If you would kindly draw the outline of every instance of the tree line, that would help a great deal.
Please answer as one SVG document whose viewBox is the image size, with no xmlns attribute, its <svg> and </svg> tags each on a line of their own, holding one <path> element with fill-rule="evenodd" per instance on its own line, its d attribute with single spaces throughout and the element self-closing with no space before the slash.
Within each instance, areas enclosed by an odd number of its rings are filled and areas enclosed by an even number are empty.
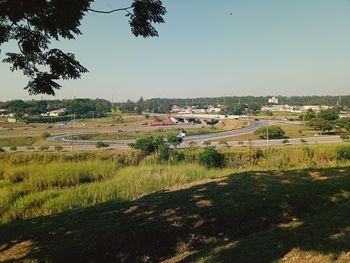
<svg viewBox="0 0 350 263">
<path fill-rule="evenodd" d="M 145 100 L 141 97 L 138 101 L 127 100 L 127 102 L 115 103 L 115 106 L 121 109 L 121 111 L 128 113 L 140 113 L 144 111 L 154 113 L 169 113 L 173 104 L 182 107 L 191 106 L 195 106 L 199 108 L 206 108 L 210 105 L 224 105 L 226 106 L 222 113 L 227 114 L 239 115 L 243 114 L 259 112 L 262 106 L 268 104 L 268 100 L 272 96 L 261 96 L 257 97 L 251 96 L 226 96 L 228 97 L 196 98 L 154 98 Z M 350 108 L 350 96 L 293 96 L 289 97 L 285 96 L 278 96 L 279 102 L 281 104 L 286 104 L 298 106 L 313 105 L 322 105 L 337 106 L 340 108 Z"/>
<path fill-rule="evenodd" d="M 102 99 L 80 99 L 64 100 L 32 100 L 28 101 L 18 100 L 12 100 L 4 102 L 0 102 L 0 109 L 6 110 L 9 113 L 13 113 L 17 118 L 21 118 L 26 115 L 35 116 L 39 116 L 50 111 L 62 108 L 66 108 L 68 114 L 75 114 L 79 117 L 102 116 L 106 113 L 111 111 L 112 105 L 108 100 Z"/>
</svg>

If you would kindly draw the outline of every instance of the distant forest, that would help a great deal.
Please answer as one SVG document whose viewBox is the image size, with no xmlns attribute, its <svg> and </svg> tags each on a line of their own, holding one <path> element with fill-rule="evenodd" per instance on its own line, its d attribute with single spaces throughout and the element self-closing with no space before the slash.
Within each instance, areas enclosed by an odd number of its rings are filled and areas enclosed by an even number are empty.
<svg viewBox="0 0 350 263">
<path fill-rule="evenodd" d="M 205 108 L 209 105 L 226 105 L 225 109 L 223 113 L 232 114 L 242 114 L 246 112 L 258 112 L 262 106 L 268 104 L 268 99 L 272 96 L 262 96 L 258 97 L 250 96 L 233 96 L 231 97 L 192 98 L 183 99 L 179 98 L 154 98 L 145 100 L 141 97 L 138 101 L 127 100 L 126 102 L 113 103 L 104 99 L 83 99 L 79 98 L 71 100 L 32 100 L 28 101 L 18 100 L 13 100 L 4 102 L 0 102 L 0 109 L 7 110 L 12 113 L 16 113 L 17 116 L 22 116 L 25 114 L 34 115 L 38 115 L 42 113 L 64 107 L 71 114 L 90 116 L 96 116 L 96 114 L 104 114 L 114 109 L 119 109 L 121 112 L 141 114 L 144 112 L 157 113 L 169 113 L 173 104 L 181 107 L 190 106 L 196 106 L 200 108 Z M 350 95 L 346 96 L 294 96 L 290 97 L 284 96 L 276 96 L 279 100 L 279 104 L 286 104 L 298 106 L 309 105 L 322 105 L 337 106 L 340 108 L 350 108 Z"/>
<path fill-rule="evenodd" d="M 172 104 L 182 107 L 187 106 L 197 106 L 200 108 L 205 108 L 209 105 L 226 105 L 228 109 L 235 109 L 232 114 L 238 114 L 248 109 L 249 111 L 256 112 L 260 110 L 261 106 L 268 104 L 268 99 L 273 96 L 262 96 L 258 97 L 250 96 L 232 96 L 230 97 L 219 97 L 197 98 L 155 98 L 144 100 L 142 97 L 136 102 L 129 100 L 127 102 L 115 103 L 113 104 L 124 112 L 131 112 L 136 111 L 140 112 L 145 111 L 155 113 L 168 113 L 171 109 Z M 337 106 L 345 108 L 350 108 L 350 95 L 345 96 L 294 96 L 290 97 L 284 96 L 276 96 L 279 100 L 279 104 L 286 104 L 298 106 L 311 105 L 322 105 Z"/>
</svg>

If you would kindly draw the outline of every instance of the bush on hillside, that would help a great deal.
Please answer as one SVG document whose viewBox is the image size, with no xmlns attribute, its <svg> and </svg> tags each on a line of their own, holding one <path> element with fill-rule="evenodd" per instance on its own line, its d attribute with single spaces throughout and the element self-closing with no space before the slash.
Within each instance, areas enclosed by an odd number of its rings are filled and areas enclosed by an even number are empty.
<svg viewBox="0 0 350 263">
<path fill-rule="evenodd" d="M 350 160 L 350 146 L 341 146 L 337 149 L 337 153 L 336 156 L 337 160 Z"/>
<path fill-rule="evenodd" d="M 135 142 L 135 143 L 130 144 L 130 145 L 132 148 L 140 150 L 144 155 L 149 155 L 156 152 L 164 145 L 165 145 L 164 139 L 162 136 L 156 137 L 151 136 L 147 136 L 147 137 L 138 138 Z"/>
<path fill-rule="evenodd" d="M 224 166 L 224 155 L 216 150 L 214 147 L 206 147 L 200 154 L 199 152 L 198 160 L 201 165 L 203 165 L 208 168 L 219 168 Z"/>
</svg>

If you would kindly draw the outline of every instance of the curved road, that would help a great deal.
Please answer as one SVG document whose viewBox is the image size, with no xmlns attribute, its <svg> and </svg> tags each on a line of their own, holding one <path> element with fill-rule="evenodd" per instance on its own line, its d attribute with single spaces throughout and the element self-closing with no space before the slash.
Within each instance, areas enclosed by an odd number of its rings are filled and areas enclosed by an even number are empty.
<svg viewBox="0 0 350 263">
<path fill-rule="evenodd" d="M 189 136 L 184 138 L 184 143 L 192 141 L 199 143 L 203 142 L 207 140 L 220 139 L 229 137 L 234 136 L 247 134 L 253 132 L 259 128 L 266 125 L 266 123 L 258 121 L 253 121 L 249 126 L 244 128 L 233 130 L 228 131 L 209 134 L 197 135 Z M 75 133 L 71 134 L 66 134 L 53 136 L 48 138 L 47 140 L 53 142 L 65 142 L 77 144 L 85 144 L 94 145 L 98 142 L 94 140 L 72 140 L 66 137 L 82 135 L 86 135 L 87 134 Z M 133 140 L 112 140 L 108 141 L 104 141 L 105 143 L 112 144 L 123 145 L 127 145 L 135 141 Z"/>
<path fill-rule="evenodd" d="M 229 137 L 242 135 L 251 133 L 261 127 L 272 124 L 280 124 L 282 121 L 251 121 L 251 125 L 247 127 L 235 130 L 209 134 L 191 136 L 185 137 L 183 142 L 180 147 L 182 148 L 189 147 L 189 142 L 193 141 L 197 143 L 198 146 L 202 147 L 204 141 L 218 139 L 223 139 Z M 83 134 L 72 134 L 68 134 L 53 136 L 47 139 L 50 141 L 55 142 L 65 142 L 71 144 L 63 146 L 65 150 L 92 150 L 97 149 L 95 145 L 97 141 L 89 140 L 71 140 L 66 138 L 72 135 L 85 135 Z M 315 144 L 334 143 L 342 142 L 339 136 L 315 136 L 311 137 L 308 137 L 289 139 L 287 145 Z M 229 141 L 228 145 L 232 147 L 257 146 L 261 146 L 284 145 L 282 138 L 273 140 L 262 140 L 244 141 L 243 145 L 238 143 L 238 141 Z M 115 149 L 124 150 L 129 148 L 128 144 L 134 142 L 134 140 L 113 140 L 109 141 L 103 141 L 109 144 L 111 149 Z M 218 142 L 213 142 L 212 145 L 218 145 Z"/>
</svg>

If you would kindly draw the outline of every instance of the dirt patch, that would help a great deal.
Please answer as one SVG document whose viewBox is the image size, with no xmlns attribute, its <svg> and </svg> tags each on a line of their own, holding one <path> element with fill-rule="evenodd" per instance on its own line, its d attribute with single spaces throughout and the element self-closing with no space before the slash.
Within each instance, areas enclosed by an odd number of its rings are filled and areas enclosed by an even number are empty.
<svg viewBox="0 0 350 263">
<path fill-rule="evenodd" d="M 216 128 L 224 130 L 232 130 L 241 128 L 246 126 L 245 123 L 245 121 L 237 120 L 224 120 L 215 125 Z"/>
<path fill-rule="evenodd" d="M 14 245 L 9 248 L 10 249 L 3 248 L 4 250 L 0 252 L 0 262 L 7 261 L 5 262 L 12 261 L 16 261 L 21 259 L 28 255 L 31 251 L 33 246 L 33 242 L 29 240 Z"/>
</svg>

